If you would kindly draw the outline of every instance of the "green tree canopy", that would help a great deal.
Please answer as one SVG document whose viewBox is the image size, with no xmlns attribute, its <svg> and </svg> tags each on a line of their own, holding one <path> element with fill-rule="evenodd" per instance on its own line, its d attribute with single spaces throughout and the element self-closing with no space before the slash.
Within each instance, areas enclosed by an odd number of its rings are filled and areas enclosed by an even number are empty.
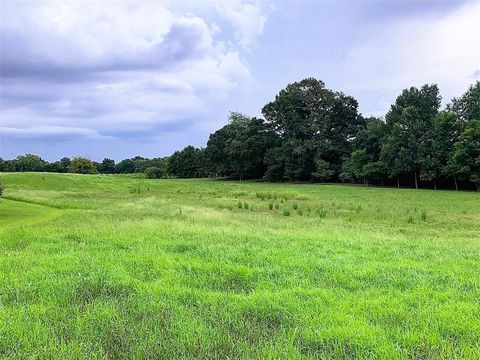
<svg viewBox="0 0 480 360">
<path fill-rule="evenodd" d="M 480 191 L 480 120 L 471 120 L 467 125 L 464 131 L 460 136 L 458 141 L 455 145 L 454 151 L 451 157 L 449 164 L 450 167 L 456 176 L 463 180 L 468 180 L 474 183 L 478 191 Z"/>
<path fill-rule="evenodd" d="M 323 82 L 313 78 L 309 78 L 290 84 L 277 95 L 273 101 L 264 106 L 262 112 L 271 129 L 280 137 L 279 145 L 283 150 L 271 152 L 267 163 L 271 170 L 267 169 L 267 174 L 278 176 L 288 180 L 306 180 L 319 177 L 312 175 L 319 170 L 324 176 L 324 162 L 328 163 L 329 173 L 333 175 L 339 172 L 343 159 L 349 155 L 351 147 L 351 142 L 357 131 L 363 127 L 364 121 L 358 113 L 358 104 L 355 99 L 340 92 L 335 92 L 326 88 Z M 278 156 L 270 156 L 274 153 Z M 274 163 L 275 158 L 278 162 Z"/>
<path fill-rule="evenodd" d="M 476 83 L 470 86 L 466 93 L 461 96 L 457 98 L 454 98 L 447 108 L 452 112 L 456 114 L 457 117 L 461 123 L 465 124 L 472 120 L 476 120 L 480 119 L 480 81 L 476 81 Z"/>
<path fill-rule="evenodd" d="M 93 163 L 90 159 L 83 157 L 74 157 L 71 161 L 69 168 L 70 173 L 91 174 L 95 174 L 97 170 Z"/>
<path fill-rule="evenodd" d="M 115 162 L 113 159 L 105 158 L 104 158 L 98 167 L 98 171 L 101 173 L 110 174 L 114 173 L 116 168 L 115 166 Z"/>
<path fill-rule="evenodd" d="M 27 154 L 19 156 L 15 159 L 15 165 L 16 171 L 45 171 L 48 163 L 40 157 L 36 155 L 30 154 Z"/>
<path fill-rule="evenodd" d="M 432 126 L 433 118 L 437 115 L 440 105 L 441 99 L 437 85 L 425 85 L 418 89 L 414 87 L 404 90 L 391 107 L 390 111 L 386 114 L 386 121 L 388 129 L 388 135 L 385 140 L 382 150 L 382 159 L 389 170 L 390 177 L 410 176 L 414 178 L 416 188 L 418 188 L 418 182 L 421 164 L 424 160 L 422 159 L 428 154 L 428 150 L 432 136 Z"/>
<path fill-rule="evenodd" d="M 152 166 L 145 169 L 144 173 L 147 178 L 152 179 L 157 179 L 161 178 L 165 176 L 165 174 L 162 168 Z"/>
<path fill-rule="evenodd" d="M 188 146 L 181 150 L 182 151 L 177 151 L 169 158 L 167 171 L 170 176 L 181 178 L 188 178 L 199 177 L 203 176 L 203 170 L 202 166 L 203 160 L 203 151 L 199 149 L 192 146 Z"/>
<path fill-rule="evenodd" d="M 240 179 L 245 178 L 258 178 L 263 176 L 264 172 L 264 157 L 267 149 L 272 141 L 272 133 L 268 131 L 266 124 L 262 119 L 247 116 L 237 112 L 231 112 L 229 116 L 229 123 L 211 135 L 207 144 L 205 151 L 205 160 L 207 164 L 207 168 L 210 173 L 222 176 L 235 176 Z"/>
</svg>

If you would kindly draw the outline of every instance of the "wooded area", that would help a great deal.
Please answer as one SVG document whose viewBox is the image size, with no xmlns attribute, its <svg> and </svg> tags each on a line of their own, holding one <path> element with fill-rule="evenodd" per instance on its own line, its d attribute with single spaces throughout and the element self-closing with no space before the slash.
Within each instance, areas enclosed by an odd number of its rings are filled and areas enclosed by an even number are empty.
<svg viewBox="0 0 480 360">
<path fill-rule="evenodd" d="M 326 88 L 325 83 L 312 77 L 290 84 L 262 109 L 263 119 L 249 116 L 236 112 L 230 113 L 228 124 L 211 134 L 205 148 L 186 147 L 168 157 L 149 159 L 139 156 L 116 163 L 111 159 L 104 159 L 100 164 L 80 157 L 49 163 L 35 155 L 27 154 L 12 160 L 0 160 L 0 171 L 37 171 L 95 173 L 144 173 L 150 178 L 173 177 L 183 178 L 202 177 L 224 177 L 238 179 L 263 179 L 269 181 L 314 182 L 341 182 L 416 187 L 480 189 L 480 80 L 472 85 L 462 96 L 453 99 L 442 111 L 438 85 L 425 85 L 418 89 L 414 87 L 403 90 L 383 119 L 372 117 L 365 118 L 359 113 L 357 100 L 351 96 Z"/>
</svg>

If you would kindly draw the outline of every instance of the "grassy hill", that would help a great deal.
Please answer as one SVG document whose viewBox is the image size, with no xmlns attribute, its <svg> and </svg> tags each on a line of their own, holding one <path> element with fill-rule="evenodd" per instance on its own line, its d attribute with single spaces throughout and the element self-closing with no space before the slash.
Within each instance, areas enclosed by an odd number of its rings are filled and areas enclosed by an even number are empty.
<svg viewBox="0 0 480 360">
<path fill-rule="evenodd" d="M 373 188 L 333 185 L 304 185 L 204 180 L 149 180 L 133 177 L 35 173 L 2 173 L 6 191 L 0 203 L 0 358 L 82 359 L 101 358 L 200 359 L 220 358 L 297 359 L 341 358 L 430 359 L 480 359 L 480 193 Z"/>
</svg>

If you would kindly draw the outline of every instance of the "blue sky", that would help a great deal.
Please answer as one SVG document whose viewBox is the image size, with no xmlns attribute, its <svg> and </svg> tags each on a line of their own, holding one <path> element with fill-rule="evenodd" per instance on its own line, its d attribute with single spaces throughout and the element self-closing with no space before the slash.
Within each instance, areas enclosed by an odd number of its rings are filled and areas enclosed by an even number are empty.
<svg viewBox="0 0 480 360">
<path fill-rule="evenodd" d="M 403 88 L 438 82 L 445 103 L 464 92 L 480 75 L 480 1 L 218 1 L 60 1 L 4 1 L 0 2 L 0 157 L 11 158 L 29 151 L 52 161 L 64 156 L 83 155 L 99 161 L 106 156 L 118 160 L 137 155 L 153 157 L 166 155 L 189 144 L 205 146 L 209 134 L 225 124 L 229 110 L 259 116 L 263 105 L 272 100 L 277 92 L 289 83 L 311 76 L 324 80 L 329 88 L 342 91 L 357 98 L 362 114 L 382 116 Z"/>
</svg>

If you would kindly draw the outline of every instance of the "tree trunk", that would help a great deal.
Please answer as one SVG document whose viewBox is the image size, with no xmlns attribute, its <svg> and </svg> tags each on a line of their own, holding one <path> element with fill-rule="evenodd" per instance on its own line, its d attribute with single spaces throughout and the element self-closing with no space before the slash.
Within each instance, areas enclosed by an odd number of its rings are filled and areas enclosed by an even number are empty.
<svg viewBox="0 0 480 360">
<path fill-rule="evenodd" d="M 369 187 L 369 182 L 367 178 L 366 181 L 366 186 Z"/>
<path fill-rule="evenodd" d="M 398 177 L 397 180 L 397 188 L 400 188 L 400 181 Z"/>
<path fill-rule="evenodd" d="M 437 189 L 436 179 L 433 180 L 434 184 L 434 190 L 438 190 Z"/>
<path fill-rule="evenodd" d="M 415 169 L 415 175 L 414 173 L 415 177 L 415 188 L 418 189 L 418 181 L 417 176 L 417 172 Z"/>
<path fill-rule="evenodd" d="M 456 191 L 458 191 L 458 185 L 456 175 L 454 175 L 454 179 L 455 187 Z"/>
</svg>

